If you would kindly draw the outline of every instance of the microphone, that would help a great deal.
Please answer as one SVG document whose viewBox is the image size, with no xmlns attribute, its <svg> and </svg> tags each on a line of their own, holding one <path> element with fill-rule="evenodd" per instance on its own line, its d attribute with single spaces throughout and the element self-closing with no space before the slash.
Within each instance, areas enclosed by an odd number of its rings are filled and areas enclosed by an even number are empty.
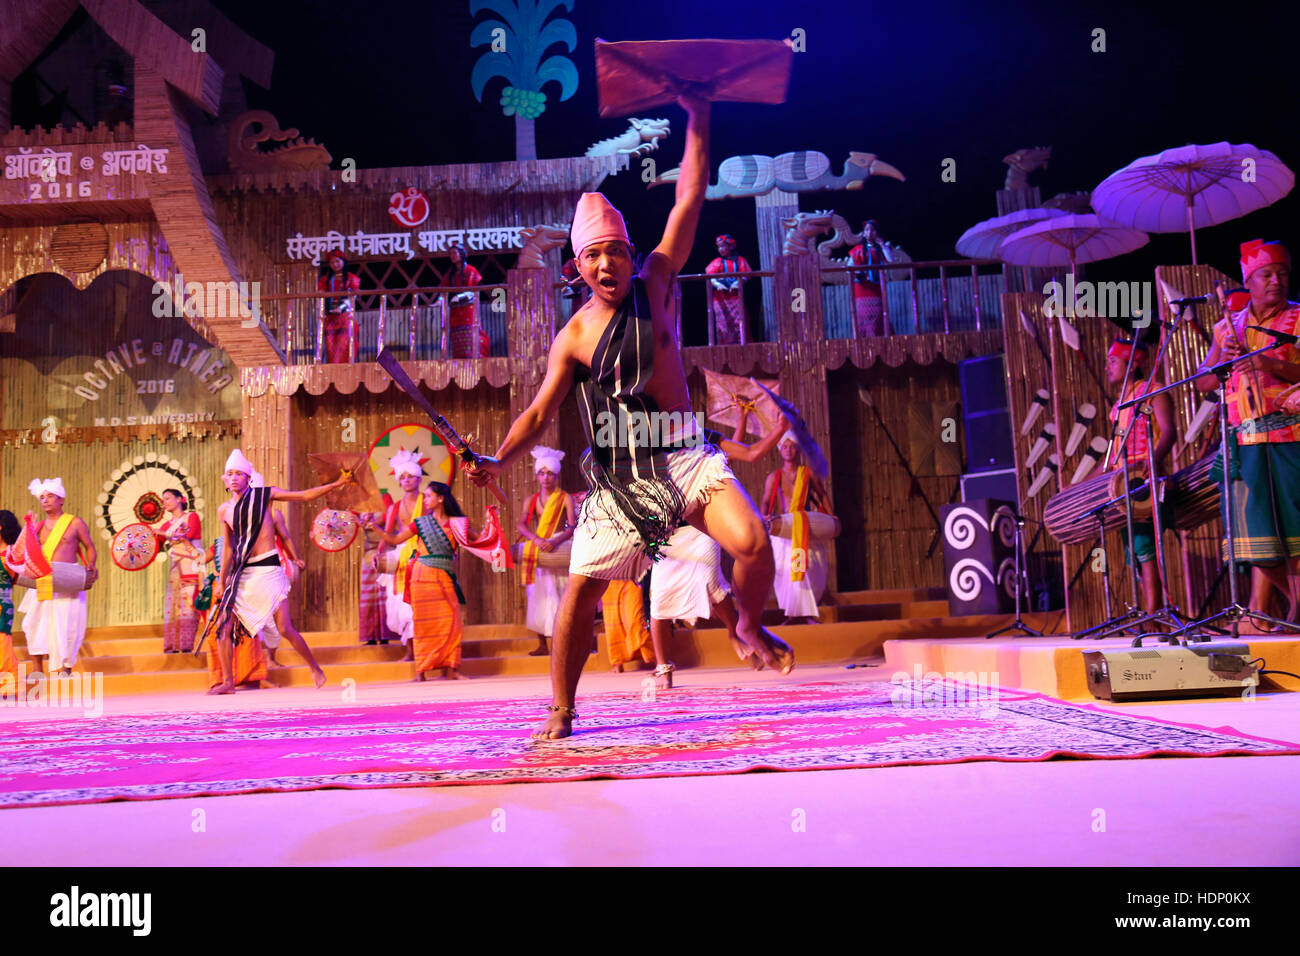
<svg viewBox="0 0 1300 956">
<path fill-rule="evenodd" d="M 1293 334 L 1285 333 L 1256 325 L 1250 325 L 1249 328 L 1260 332 L 1270 336 L 1278 343 L 1282 343 L 1294 345 L 1300 342 L 1300 337 Z"/>
<path fill-rule="evenodd" d="M 1205 295 L 1169 300 L 1170 305 L 1180 306 L 1208 301 L 1212 297 L 1207 294 Z"/>
</svg>

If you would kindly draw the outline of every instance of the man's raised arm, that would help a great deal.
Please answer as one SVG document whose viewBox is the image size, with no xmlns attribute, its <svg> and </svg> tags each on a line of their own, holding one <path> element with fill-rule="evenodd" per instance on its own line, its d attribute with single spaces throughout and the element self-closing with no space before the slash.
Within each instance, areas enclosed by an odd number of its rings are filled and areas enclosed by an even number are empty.
<svg viewBox="0 0 1300 956">
<path fill-rule="evenodd" d="M 702 98 L 682 96 L 678 101 L 688 114 L 684 153 L 676 186 L 675 204 L 669 215 L 663 238 L 654 251 L 667 259 L 675 276 L 684 267 L 694 242 L 701 209 L 704 201 L 709 175 L 709 137 L 710 103 Z"/>
<path fill-rule="evenodd" d="M 312 501 L 345 484 L 352 479 L 351 473 L 345 473 L 333 482 L 300 491 L 295 491 L 276 487 L 272 489 L 272 501 Z"/>
</svg>

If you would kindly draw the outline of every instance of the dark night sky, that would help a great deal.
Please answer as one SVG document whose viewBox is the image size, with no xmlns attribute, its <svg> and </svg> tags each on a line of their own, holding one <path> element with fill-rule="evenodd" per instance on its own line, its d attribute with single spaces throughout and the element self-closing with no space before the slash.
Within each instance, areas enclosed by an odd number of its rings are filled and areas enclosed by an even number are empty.
<svg viewBox="0 0 1300 956">
<path fill-rule="evenodd" d="M 803 209 L 832 207 L 858 225 L 866 214 L 878 219 L 885 237 L 902 244 L 916 259 L 953 258 L 955 240 L 970 224 L 996 214 L 994 193 L 1004 182 L 1003 155 L 1025 146 L 1053 145 L 1052 165 L 1033 179 L 1044 195 L 1087 189 L 1135 158 L 1185 143 L 1248 142 L 1272 151 L 1294 168 L 1300 161 L 1296 116 L 1295 44 L 1285 4 L 1233 3 L 1210 20 L 1193 5 L 1095 5 L 1015 2 L 980 6 L 943 0 L 918 3 L 709 2 L 576 0 L 568 14 L 578 33 L 579 90 L 568 102 L 554 102 L 559 86 L 549 85 L 547 110 L 535 124 L 540 158 L 579 155 L 593 142 L 623 130 L 625 122 L 597 118 L 592 41 L 716 36 L 781 38 L 802 27 L 809 50 L 796 56 L 789 99 L 783 106 L 718 105 L 714 113 L 713 170 L 728 155 L 814 149 L 829 155 L 837 172 L 850 149 L 874 152 L 907 174 L 907 183 L 876 177 L 860 192 L 804 194 Z M 362 168 L 513 159 L 513 121 L 499 112 L 500 79 L 489 82 L 480 105 L 470 91 L 469 72 L 480 53 L 467 42 L 473 25 L 468 2 L 216 0 L 220 10 L 277 53 L 271 91 L 249 86 L 250 106 L 270 108 L 281 121 L 326 144 L 336 161 L 352 156 Z M 1233 272 L 1238 242 L 1258 235 L 1294 243 L 1294 193 L 1269 209 L 1197 234 L 1201 260 Z M 625 213 L 637 245 L 653 244 L 672 198 L 666 187 L 647 193 L 637 174 L 608 179 L 602 189 Z M 1153 265 L 1191 261 L 1185 234 L 1163 234 L 1143 250 L 1095 269 L 1100 278 L 1147 278 Z M 707 203 L 700 237 L 725 229 L 736 233 L 743 253 L 756 262 L 752 199 Z M 662 170 L 679 164 L 684 118 L 675 106 L 645 112 L 674 120 L 673 134 L 656 156 Z M 949 156 L 957 161 L 957 182 L 940 182 L 941 162 Z M 696 272 L 716 253 L 703 241 L 688 269 Z M 1092 29 L 1106 29 L 1106 53 L 1090 52 Z"/>
</svg>

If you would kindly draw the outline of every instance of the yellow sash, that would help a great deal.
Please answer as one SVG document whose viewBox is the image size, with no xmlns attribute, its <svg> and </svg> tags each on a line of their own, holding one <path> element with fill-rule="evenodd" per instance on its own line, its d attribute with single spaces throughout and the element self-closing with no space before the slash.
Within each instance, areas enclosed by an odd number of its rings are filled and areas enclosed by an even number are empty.
<svg viewBox="0 0 1300 956">
<path fill-rule="evenodd" d="M 73 521 L 73 516 L 69 514 L 64 514 L 58 520 L 48 538 L 42 545 L 42 551 L 47 561 L 52 562 L 53 556 L 57 550 L 67 529 Z M 53 586 L 54 578 L 52 573 L 37 579 L 37 595 L 38 601 L 48 601 L 54 597 Z"/>
<path fill-rule="evenodd" d="M 809 524 L 805 510 L 809 487 L 809 470 L 807 466 L 800 465 L 797 470 L 790 505 L 792 520 L 792 555 L 803 555 L 803 560 L 792 560 L 791 565 L 790 580 L 796 582 L 804 580 L 808 557 Z"/>
<path fill-rule="evenodd" d="M 400 587 L 397 583 L 405 580 L 406 569 L 415 554 L 419 536 L 415 535 L 401 545 L 398 555 L 398 563 L 394 587 L 400 591 Z M 411 519 L 412 522 L 423 515 L 423 494 L 418 497 Z M 400 515 L 401 501 L 396 502 L 397 514 L 400 522 Z"/>
<path fill-rule="evenodd" d="M 560 515 L 564 512 L 565 493 L 558 488 L 548 499 L 538 523 L 536 535 L 543 538 L 549 538 L 556 532 Z M 520 566 L 522 582 L 526 587 L 534 582 L 535 572 L 539 551 L 538 545 L 529 538 L 524 545 Z M 534 509 L 539 494 L 535 494 L 532 505 Z"/>
</svg>

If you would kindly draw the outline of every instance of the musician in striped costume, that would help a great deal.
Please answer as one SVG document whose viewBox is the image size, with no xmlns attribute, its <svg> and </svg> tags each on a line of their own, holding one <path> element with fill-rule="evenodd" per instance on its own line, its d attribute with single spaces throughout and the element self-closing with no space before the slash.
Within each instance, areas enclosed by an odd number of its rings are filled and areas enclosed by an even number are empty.
<svg viewBox="0 0 1300 956">
<path fill-rule="evenodd" d="M 1148 437 L 1145 417 L 1133 415 L 1138 405 L 1119 410 L 1119 405 L 1146 393 L 1149 370 L 1149 350 L 1145 344 L 1117 338 L 1107 352 L 1106 376 L 1109 386 L 1120 388 L 1120 396 L 1111 415 L 1117 442 L 1121 443 L 1128 465 L 1130 482 L 1145 481 L 1148 473 Z M 1129 545 L 1127 523 L 1120 529 L 1128 563 L 1138 563 L 1142 607 L 1148 614 L 1153 612 L 1163 604 L 1163 592 L 1156 557 L 1155 525 L 1152 519 L 1135 517 L 1133 524 L 1133 545 Z M 1158 474 L 1162 475 L 1176 437 L 1173 403 L 1168 392 L 1151 399 L 1153 416 L 1152 425 L 1156 444 L 1154 455 Z M 1113 448 L 1107 460 L 1109 469 L 1122 468 L 1119 449 Z M 1172 514 L 1167 507 L 1162 507 L 1161 524 L 1165 529 L 1171 526 Z M 1129 381 L 1124 384 L 1131 354 L 1132 369 Z M 1151 388 L 1158 388 L 1161 383 L 1157 380 Z"/>
<path fill-rule="evenodd" d="M 737 275 L 752 271 L 748 261 L 736 254 L 736 243 L 732 235 L 723 233 L 715 238 L 718 257 L 711 261 L 705 269 L 706 273 L 716 277 L 709 280 L 710 311 L 714 329 L 714 344 L 721 345 L 742 343 L 742 330 L 746 328 L 747 318 L 743 294 L 743 281 Z"/>
<path fill-rule="evenodd" d="M 1288 602 L 1286 616 L 1294 620 L 1300 585 L 1300 414 L 1284 393 L 1300 380 L 1300 349 L 1249 327 L 1257 326 L 1292 336 L 1300 332 L 1300 303 L 1288 300 L 1291 265 L 1290 253 L 1281 243 L 1253 240 L 1240 246 L 1243 282 L 1250 295 L 1250 303 L 1239 312 L 1226 314 L 1215 326 L 1213 342 L 1201 370 L 1273 343 L 1271 351 L 1233 367 L 1226 384 L 1227 415 L 1231 427 L 1229 476 L 1234 480 L 1233 523 L 1235 559 L 1239 566 L 1249 565 L 1252 575 L 1250 610 L 1267 613 L 1272 590 L 1276 588 Z M 1268 627 L 1248 617 L 1240 623 L 1243 633 L 1266 633 Z M 1218 388 L 1217 376 L 1203 375 L 1195 383 L 1202 392 Z"/>
<path fill-rule="evenodd" d="M 553 703 L 537 737 L 553 739 L 571 735 L 577 684 L 593 644 L 595 607 L 610 580 L 638 580 L 684 519 L 717 540 L 735 559 L 734 585 L 738 606 L 738 635 L 768 664 L 787 673 L 794 666 L 793 652 L 760 625 L 760 615 L 773 577 L 772 550 L 756 509 L 715 446 L 706 443 L 692 409 L 672 310 L 674 282 L 690 252 L 707 186 L 709 103 L 697 97 L 681 97 L 689 119 L 676 199 L 660 244 L 636 271 L 631 242 L 621 215 L 598 193 L 584 193 L 575 210 L 571 238 L 581 274 L 595 295 L 555 336 L 543 385 L 527 410 L 513 423 L 495 458 L 480 457 L 467 472 L 480 486 L 499 476 L 537 441 L 571 387 L 577 385 L 579 414 L 590 446 L 583 465 L 591 492 L 578 515 L 568 580 L 557 623 L 552 660 Z"/>
<path fill-rule="evenodd" d="M 217 509 L 222 532 L 221 600 L 213 615 L 221 661 L 223 682 L 208 693 L 227 694 L 236 692 L 231 669 L 232 646 L 236 638 L 234 624 L 237 617 L 249 635 L 259 635 L 266 623 L 274 619 L 278 631 L 309 664 L 317 689 L 327 680 L 305 641 L 290 620 L 287 599 L 291 588 L 276 547 L 275 525 L 269 513 L 273 501 L 313 501 L 352 479 L 346 472 L 336 481 L 300 492 L 251 484 L 255 469 L 239 449 L 232 451 L 224 467 L 223 482 L 234 498 Z"/>
</svg>

